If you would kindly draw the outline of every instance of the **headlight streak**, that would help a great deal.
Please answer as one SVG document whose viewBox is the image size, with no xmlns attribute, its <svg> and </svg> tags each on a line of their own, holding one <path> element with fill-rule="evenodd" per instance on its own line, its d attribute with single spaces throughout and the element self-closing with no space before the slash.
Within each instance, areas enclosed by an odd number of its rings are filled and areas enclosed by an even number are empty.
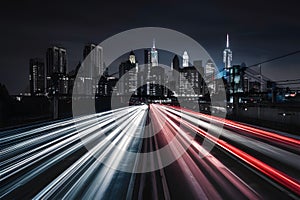
<svg viewBox="0 0 300 200">
<path fill-rule="evenodd" d="M 131 147 L 131 151 L 140 151 L 139 145 L 134 144 L 136 140 L 138 144 L 142 142 L 143 129 L 139 129 L 139 126 L 144 126 L 146 113 L 145 110 L 143 110 L 137 114 L 139 114 L 134 120 L 130 120 L 129 124 L 125 123 L 127 128 L 124 128 L 115 140 L 114 139 L 110 146 L 110 150 L 106 153 L 110 153 L 108 158 L 110 162 L 109 166 L 118 165 L 127 165 L 130 163 L 136 164 L 135 160 L 139 158 L 137 157 L 135 158 L 126 156 L 126 150 Z M 103 199 L 106 194 L 108 188 L 113 181 L 114 176 L 117 174 L 124 173 L 124 172 L 117 171 L 113 168 L 103 167 L 100 173 L 97 173 L 96 176 L 86 192 L 83 197 L 83 199 Z M 127 134 L 133 132 L 137 134 L 135 135 L 140 135 L 137 137 L 131 137 Z M 115 181 L 122 181 L 122 178 L 115 177 Z M 118 198 L 123 198 L 116 195 L 114 195 Z M 76 190 L 75 189 L 74 193 L 71 192 L 70 194 L 74 194 Z M 121 141 L 121 142 L 117 144 L 117 141 Z M 119 146 L 116 149 L 115 145 Z M 98 180 L 103 180 L 101 182 Z M 81 182 L 84 184 L 84 181 Z"/>
<path fill-rule="evenodd" d="M 204 175 L 199 169 L 195 168 L 195 163 L 191 162 L 189 155 L 183 154 L 177 161 L 180 168 L 185 177 L 188 181 L 187 182 L 190 188 L 194 188 L 191 192 L 200 199 L 208 199 L 209 196 L 212 199 L 221 199 L 217 192 L 208 180 Z M 175 145 L 170 145 L 170 152 L 175 156 L 179 153 L 178 148 L 184 148 L 183 146 L 188 144 L 180 136 L 185 134 L 183 133 L 178 135 L 176 131 L 184 131 L 178 128 L 168 117 L 165 125 L 159 125 L 164 126 L 163 135 L 168 142 L 173 140 L 174 134 L 177 134 L 176 140 Z M 156 120 L 156 123 L 161 123 L 162 120 L 159 119 L 164 116 L 156 109 L 154 104 L 150 107 L 153 108 L 154 119 Z M 201 182 L 197 181 L 201 179 Z M 197 170 L 195 174 L 195 169 Z"/>
<path fill-rule="evenodd" d="M 118 111 L 115 110 L 111 116 L 112 119 L 110 120 L 111 124 L 102 129 L 102 133 L 98 135 L 97 134 L 91 135 L 92 132 L 99 130 L 102 126 L 107 125 L 109 119 L 99 124 L 95 121 L 94 125 L 92 125 L 83 128 L 81 132 L 77 132 L 77 130 L 75 130 L 63 137 L 63 139 L 57 139 L 58 143 L 54 143 L 45 149 L 37 152 L 29 157 L 24 158 L 17 156 L 17 159 L 13 165 L 9 166 L 2 166 L 2 170 L 0 172 L 0 182 L 7 179 L 13 175 L 33 165 L 39 161 L 46 159 L 42 164 L 27 172 L 16 179 L 10 182 L 3 187 L 0 188 L 0 198 L 6 195 L 20 186 L 26 183 L 61 160 L 70 155 L 79 149 L 83 147 L 83 143 L 87 143 L 92 141 L 99 137 L 107 131 L 111 129 L 116 127 L 118 123 L 127 119 L 131 115 L 135 113 L 138 108 L 128 107 L 119 111 L 121 115 L 119 116 Z M 80 142 L 80 137 L 85 139 Z M 49 155 L 54 155 L 54 157 L 50 158 Z M 25 157 L 27 155 L 25 151 L 24 153 Z M 93 115 L 92 119 L 95 117 Z"/>
<path fill-rule="evenodd" d="M 295 149 L 299 151 L 300 147 L 300 140 L 295 138 L 289 137 L 282 135 L 263 130 L 253 127 L 244 125 L 240 123 L 225 119 L 197 112 L 183 108 L 173 106 L 169 108 L 179 110 L 184 113 L 185 113 L 206 121 L 212 120 L 217 122 L 219 121 L 223 122 L 226 127 L 234 128 L 243 131 L 247 132 L 248 134 L 252 134 L 258 137 L 264 138 L 265 139 L 269 139 L 278 142 L 278 144 L 286 144 L 290 147 L 296 147 Z"/>
<path fill-rule="evenodd" d="M 84 129 L 79 129 L 80 133 L 79 134 L 81 135 L 77 135 L 77 131 L 74 131 L 56 140 L 57 141 L 62 141 L 59 143 L 55 144 L 54 142 L 50 142 L 50 147 L 34 154 L 29 157 L 25 157 L 20 158 L 23 160 L 16 160 L 16 158 L 11 158 L 15 161 L 15 165 L 6 166 L 5 169 L 1 170 L 0 181 L 2 181 L 12 175 L 31 165 L 32 165 L 45 157 L 63 148 L 68 141 L 74 141 L 78 140 L 78 136 L 82 135 L 83 136 L 87 135 L 86 133 L 90 134 L 89 133 L 94 131 L 98 129 L 99 127 L 95 127 L 95 122 L 96 124 L 97 120 L 93 120 L 93 124 L 83 128 Z M 14 148 L 9 148 L 2 151 L 1 150 L 1 155 L 9 155 L 10 152 L 15 152 L 16 147 L 12 147 Z M 106 125 L 106 124 L 111 121 L 108 120 L 103 122 L 103 124 L 99 125 L 100 127 Z M 118 117 L 117 115 L 113 115 L 113 120 L 117 119 Z M 30 141 L 30 142 L 26 142 L 26 145 L 29 145 L 31 141 L 32 143 L 36 141 L 31 140 Z M 32 149 L 33 152 L 41 148 L 37 146 L 37 149 Z M 124 114 L 128 114 L 128 111 L 121 116 L 127 116 Z M 20 149 L 24 145 L 18 145 Z M 59 132 L 64 132 L 64 129 Z M 9 174 L 6 177 L 5 174 Z M 68 139 L 64 140 L 62 140 L 66 138 Z M 22 168 L 18 169 L 16 169 L 20 167 Z M 26 155 L 26 152 L 23 154 Z"/>
<path fill-rule="evenodd" d="M 174 123 L 168 115 L 161 110 L 160 106 L 153 105 L 154 110 L 159 113 L 161 117 L 167 119 L 167 122 L 178 132 L 173 132 L 173 134 L 179 134 L 180 138 L 185 142 L 191 144 L 192 149 L 189 149 L 188 153 L 189 155 L 185 155 L 185 163 L 189 164 L 183 167 L 184 171 L 190 168 L 190 174 L 189 179 L 191 176 L 195 176 L 195 180 L 190 182 L 196 182 L 201 185 L 202 191 L 205 198 L 212 199 L 218 199 L 222 197 L 218 196 L 212 196 L 218 193 L 212 189 L 213 187 L 203 174 L 198 168 L 197 172 L 192 166 L 195 162 L 190 158 L 196 159 L 215 180 L 225 189 L 232 198 L 238 198 L 240 194 L 235 192 L 234 188 L 230 187 L 226 181 L 226 178 L 234 186 L 244 195 L 249 199 L 260 199 L 259 195 L 252 190 L 249 186 L 235 175 L 219 161 L 215 158 L 200 145 L 194 139 L 193 135 L 185 131 L 179 126 Z M 201 154 L 206 155 L 203 160 L 197 153 Z M 194 190 L 200 190 L 194 185 Z M 216 171 L 217 171 L 224 176 L 220 176 Z M 243 199 L 243 196 L 239 197 Z M 197 150 L 196 154 L 195 150 Z"/>
<path fill-rule="evenodd" d="M 89 120 L 96 117 L 99 117 L 111 114 L 114 114 L 123 111 L 127 111 L 128 107 L 124 107 L 126 108 L 120 108 L 112 111 L 108 111 L 95 114 L 91 115 L 83 116 L 72 119 L 65 120 L 61 120 L 52 124 L 50 124 L 37 128 L 23 132 L 18 132 L 23 129 L 27 129 L 26 127 L 24 128 L 20 128 L 13 131 L 5 131 L 0 134 L 3 135 L 9 135 L 0 138 L 0 143 L 2 147 L 3 145 L 3 144 L 18 140 L 19 139 L 28 137 L 33 136 L 38 133 L 44 132 L 55 128 L 58 128 L 66 126 L 73 124 L 77 122 L 82 122 L 86 120 Z M 30 127 L 32 126 L 28 126 L 28 128 Z M 43 125 L 43 124 L 44 123 L 40 124 Z"/>
<path fill-rule="evenodd" d="M 245 125 L 176 107 L 152 104 L 148 106 L 132 106 L 77 118 L 57 121 L 53 124 L 43 123 L 43 127 L 32 126 L 32 130 L 28 127 L 2 132 L 0 155 L 0 198 L 5 198 L 10 195 L 39 176 L 52 170 L 51 167 L 62 164 L 66 159 L 87 147 L 88 151 L 81 153 L 72 164 L 65 166 L 60 174 L 50 180 L 35 193 L 33 199 L 105 199 L 109 198 L 114 199 L 143 197 L 143 188 L 147 182 L 146 176 L 136 179 L 138 168 L 146 168 L 150 166 L 158 171 L 151 171 L 149 176 L 152 182 L 153 197 L 157 198 L 162 197 L 158 192 L 163 192 L 165 198 L 171 198 L 175 188 L 170 187 L 170 169 L 164 166 L 172 165 L 176 167 L 176 172 L 181 174 L 179 182 L 191 193 L 191 197 L 202 199 L 220 199 L 224 198 L 251 199 L 260 199 L 264 197 L 251 186 L 245 177 L 240 177 L 220 160 L 194 137 L 198 135 L 217 145 L 224 155 L 232 154 L 236 165 L 247 166 L 255 171 L 258 171 L 273 182 L 294 193 L 284 192 L 292 197 L 300 194 L 300 185 L 296 175 L 291 175 L 289 166 L 299 170 L 298 162 L 299 156 L 296 148 L 299 140 L 285 136 L 277 137 L 274 133 L 262 130 L 255 133 L 258 128 L 250 129 Z M 251 154 L 253 150 L 284 164 L 287 168 L 282 170 L 273 165 L 263 161 L 262 156 L 258 158 Z M 226 128 L 222 133 L 221 138 L 217 138 L 214 121 L 216 124 L 224 122 Z M 153 135 L 145 132 L 146 122 L 147 117 L 151 117 L 150 130 L 158 133 Z M 150 142 L 145 148 L 147 153 L 141 153 L 144 140 Z M 283 140 L 284 150 L 278 147 L 279 140 Z M 169 163 L 172 159 L 164 157 L 166 154 L 177 159 Z M 123 168 L 132 169 L 131 173 L 123 170 Z M 264 139 L 256 141 L 255 137 Z M 140 183 L 142 187 L 135 187 Z M 210 129 L 209 134 L 205 130 Z M 151 152 L 149 156 L 144 155 Z M 133 194 L 138 190 L 138 194 Z"/>
<path fill-rule="evenodd" d="M 241 135 L 239 133 L 223 129 L 222 132 L 222 137 L 229 139 L 241 145 L 251 149 L 269 157 L 273 159 L 278 160 L 286 166 L 286 165 L 292 167 L 298 171 L 300 170 L 299 161 L 298 163 L 299 155 L 296 154 L 272 145 L 255 139 L 247 136 Z M 205 129 L 209 129 L 211 134 L 212 134 L 218 131 L 218 129 L 215 129 L 214 125 L 212 124 L 207 123 L 196 118 L 191 115 L 186 114 L 187 112 L 183 113 L 173 109 L 167 107 L 163 107 L 161 108 L 165 109 L 171 113 L 181 117 L 185 120 L 198 125 Z"/>
<path fill-rule="evenodd" d="M 79 178 L 67 193 L 65 197 L 71 197 L 76 194 L 75 190 L 80 191 L 80 187 L 100 165 L 102 159 L 108 159 L 112 162 L 117 162 L 115 163 L 120 164 L 120 160 L 123 154 L 120 154 L 120 151 L 116 151 L 115 144 L 109 141 L 111 140 L 116 141 L 120 141 L 131 127 L 129 125 L 133 123 L 134 119 L 140 120 L 143 119 L 138 117 L 145 114 L 145 111 L 135 107 L 135 113 L 131 116 L 127 116 L 126 120 L 122 121 L 122 123 L 118 123 L 118 127 L 114 130 L 98 144 L 91 149 L 83 156 L 76 162 L 66 170 L 58 177 L 54 180 L 40 192 L 36 195 L 34 199 L 38 199 L 43 198 L 43 199 L 52 198 L 52 195 L 56 194 L 60 187 L 67 184 L 74 178 L 74 176 Z M 110 168 L 103 167 L 101 172 L 96 176 L 101 176 L 103 180 L 102 182 L 102 187 L 98 188 L 94 186 L 94 191 L 92 188 L 93 193 L 88 193 L 88 195 L 92 195 L 99 190 L 104 187 L 105 188 L 111 179 L 110 175 L 112 176 L 116 171 Z M 79 171 L 81 171 L 87 167 L 87 171 L 82 175 L 78 177 Z M 128 147 L 129 143 L 125 140 L 121 141 L 121 145 L 124 145 Z M 115 153 L 111 152 L 115 149 Z M 95 188 L 98 190 L 94 192 Z M 128 141 L 131 138 L 127 138 Z M 108 157 L 108 152 L 110 154 Z M 70 192 L 73 191 L 74 193 Z"/>
<path fill-rule="evenodd" d="M 186 121 L 181 119 L 173 114 L 164 111 L 169 117 L 177 121 L 181 120 L 180 122 L 186 126 L 188 128 L 194 131 L 207 138 L 219 146 L 223 149 L 229 152 L 233 155 L 247 163 L 249 165 L 253 167 L 257 170 L 261 172 L 270 178 L 275 181 L 294 192 L 295 194 L 300 195 L 300 182 L 295 179 L 278 170 L 275 169 L 252 156 L 233 146 L 220 139 L 216 138 L 212 135 L 211 135 L 194 125 Z M 164 110 L 166 109 L 162 109 L 160 110 Z"/>
</svg>

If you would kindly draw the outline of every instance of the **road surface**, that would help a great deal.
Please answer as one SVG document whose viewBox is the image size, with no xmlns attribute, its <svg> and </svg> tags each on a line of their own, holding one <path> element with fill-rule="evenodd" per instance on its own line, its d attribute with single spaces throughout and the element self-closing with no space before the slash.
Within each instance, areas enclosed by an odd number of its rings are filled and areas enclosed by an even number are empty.
<svg viewBox="0 0 300 200">
<path fill-rule="evenodd" d="M 6 131 L 0 132 L 0 199 L 140 199 L 299 199 L 300 193 L 300 139 L 289 135 L 283 135 L 232 121 L 178 107 L 154 104 L 146 105 L 126 107 L 101 113 L 34 125 Z"/>
</svg>

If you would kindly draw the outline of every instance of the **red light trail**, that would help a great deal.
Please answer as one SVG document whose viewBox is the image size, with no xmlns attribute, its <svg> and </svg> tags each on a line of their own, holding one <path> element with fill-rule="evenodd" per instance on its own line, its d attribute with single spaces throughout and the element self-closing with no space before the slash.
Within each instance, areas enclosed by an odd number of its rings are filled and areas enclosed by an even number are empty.
<svg viewBox="0 0 300 200">
<path fill-rule="evenodd" d="M 175 121 L 179 122 L 187 128 L 194 131 L 203 137 L 208 139 L 218 145 L 218 146 L 234 155 L 256 169 L 287 188 L 294 192 L 298 195 L 300 195 L 300 185 L 299 181 L 298 181 L 284 173 L 268 165 L 256 158 L 235 147 L 220 139 L 212 135 L 193 124 L 167 111 L 161 106 L 156 105 L 152 106 L 158 109 L 165 114 L 165 116 Z M 280 138 L 284 140 L 282 141 L 287 141 L 291 144 L 299 144 L 299 140 L 294 139 L 282 136 L 278 136 L 269 132 L 264 131 L 260 131 L 260 133 L 266 133 L 272 138 Z M 259 130 L 253 127 L 252 131 Z M 214 117 L 210 117 L 215 120 L 219 118 Z M 224 120 L 228 123 L 229 122 L 232 124 L 229 120 Z M 185 112 L 189 112 L 189 110 L 184 109 Z M 195 112 L 191 111 L 189 113 L 195 114 Z M 197 114 L 200 116 L 206 116 L 201 114 Z M 239 123 L 239 127 L 243 127 L 240 125 Z M 178 110 L 180 108 L 175 108 Z"/>
</svg>

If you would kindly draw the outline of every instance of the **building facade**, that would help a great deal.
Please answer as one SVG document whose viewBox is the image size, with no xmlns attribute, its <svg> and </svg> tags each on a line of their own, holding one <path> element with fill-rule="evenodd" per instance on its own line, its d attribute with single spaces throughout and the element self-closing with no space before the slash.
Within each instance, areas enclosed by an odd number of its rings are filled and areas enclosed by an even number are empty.
<svg viewBox="0 0 300 200">
<path fill-rule="evenodd" d="M 54 46 L 49 48 L 48 49 L 46 53 L 46 64 L 47 68 L 46 79 L 46 88 L 47 92 L 49 95 L 62 94 L 67 94 L 68 92 L 68 87 L 67 66 L 67 54 L 66 49 L 61 47 Z"/>
<path fill-rule="evenodd" d="M 41 59 L 35 58 L 34 59 L 30 59 L 29 64 L 30 72 L 29 76 L 30 84 L 30 90 L 31 96 L 42 95 L 46 94 L 45 93 L 45 80 L 46 82 L 45 73 L 45 67 L 44 63 Z"/>
<path fill-rule="evenodd" d="M 182 68 L 179 71 L 179 96 L 188 97 L 197 97 L 203 95 L 204 91 L 204 81 L 201 75 L 197 69 L 193 66 L 190 66 Z"/>
<path fill-rule="evenodd" d="M 232 58 L 232 52 L 229 47 L 229 36 L 227 33 L 226 46 L 226 47 L 223 52 L 223 60 L 225 73 L 227 73 L 228 73 L 230 68 L 231 68 L 232 64 L 231 66 Z M 226 74 L 227 77 L 228 74 Z"/>
<path fill-rule="evenodd" d="M 184 51 L 182 58 L 183 58 L 183 62 L 182 66 L 184 67 L 188 67 L 189 65 L 189 57 L 187 51 Z"/>
<path fill-rule="evenodd" d="M 158 51 L 156 49 L 155 44 L 155 40 L 153 40 L 153 45 L 151 51 L 151 63 L 152 67 L 158 66 L 159 62 Z"/>
<path fill-rule="evenodd" d="M 119 89 L 118 87 L 119 93 L 120 95 L 133 94 L 137 94 L 137 90 L 138 76 L 137 78 L 138 72 L 138 62 L 136 62 L 135 56 L 133 50 L 131 53 L 130 51 L 129 57 L 127 61 L 123 62 L 119 65 Z"/>
</svg>

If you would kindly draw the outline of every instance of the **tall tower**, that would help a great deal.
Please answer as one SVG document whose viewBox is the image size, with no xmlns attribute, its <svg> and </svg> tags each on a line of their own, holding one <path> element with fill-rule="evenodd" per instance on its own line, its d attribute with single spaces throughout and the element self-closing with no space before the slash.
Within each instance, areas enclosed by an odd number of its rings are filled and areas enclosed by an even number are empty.
<svg viewBox="0 0 300 200">
<path fill-rule="evenodd" d="M 41 60 L 37 58 L 33 58 L 35 59 L 30 59 L 30 74 L 29 78 L 30 82 L 30 91 L 32 96 L 36 95 L 40 95 L 44 94 L 45 90 L 45 73 L 44 62 Z"/>
<path fill-rule="evenodd" d="M 129 59 L 127 61 L 123 62 L 119 65 L 119 77 L 120 81 L 119 86 L 119 93 L 122 95 L 126 94 L 130 94 L 135 93 L 136 95 L 137 79 L 138 67 L 138 63 L 135 58 L 135 55 L 133 51 L 131 51 L 129 55 Z"/>
<path fill-rule="evenodd" d="M 179 71 L 179 67 L 180 69 L 179 64 L 179 59 L 177 55 L 175 55 L 172 61 L 173 67 L 174 70 Z"/>
<path fill-rule="evenodd" d="M 187 51 L 184 51 L 182 58 L 183 56 L 183 65 L 181 66 L 185 67 L 188 67 L 189 65 L 189 57 Z"/>
<path fill-rule="evenodd" d="M 67 56 L 66 49 L 61 47 L 54 46 L 50 48 L 48 48 L 46 55 L 47 72 L 47 76 L 50 76 L 54 74 L 64 74 L 65 76 L 67 69 Z"/>
<path fill-rule="evenodd" d="M 67 54 L 66 49 L 61 47 L 54 46 L 49 48 L 48 49 L 46 53 L 46 66 L 47 70 L 46 77 L 46 92 L 53 94 L 59 94 L 57 93 L 63 94 L 67 93 L 67 89 L 68 79 L 66 75 L 67 71 Z"/>
<path fill-rule="evenodd" d="M 88 95 L 92 95 L 100 92 L 98 81 L 99 82 L 100 76 L 105 76 L 105 70 L 103 60 L 103 48 L 98 45 L 91 43 L 84 46 L 83 55 L 84 62 L 81 64 L 83 65 L 85 69 L 82 73 L 81 75 L 83 79 L 82 85 L 82 91 L 84 91 L 84 94 Z"/>
<path fill-rule="evenodd" d="M 157 66 L 158 66 L 158 51 L 156 49 L 155 45 L 155 41 L 153 38 L 153 45 L 151 51 L 151 59 L 152 67 Z"/>
<path fill-rule="evenodd" d="M 131 51 L 129 55 L 129 59 L 130 63 L 135 64 L 136 63 L 136 59 L 135 55 L 133 51 Z"/>
<path fill-rule="evenodd" d="M 86 59 L 90 59 L 85 61 L 87 62 L 89 66 L 88 67 L 86 76 L 92 78 L 97 77 L 103 75 L 104 71 L 105 71 L 103 61 L 103 48 L 95 44 L 86 44 L 83 51 L 83 58 Z"/>
<path fill-rule="evenodd" d="M 229 36 L 227 33 L 226 47 L 223 52 L 223 59 L 224 65 L 224 69 L 226 73 L 226 77 L 228 75 L 229 69 L 230 69 L 232 65 L 231 66 L 232 56 L 232 52 L 229 47 Z"/>
</svg>

